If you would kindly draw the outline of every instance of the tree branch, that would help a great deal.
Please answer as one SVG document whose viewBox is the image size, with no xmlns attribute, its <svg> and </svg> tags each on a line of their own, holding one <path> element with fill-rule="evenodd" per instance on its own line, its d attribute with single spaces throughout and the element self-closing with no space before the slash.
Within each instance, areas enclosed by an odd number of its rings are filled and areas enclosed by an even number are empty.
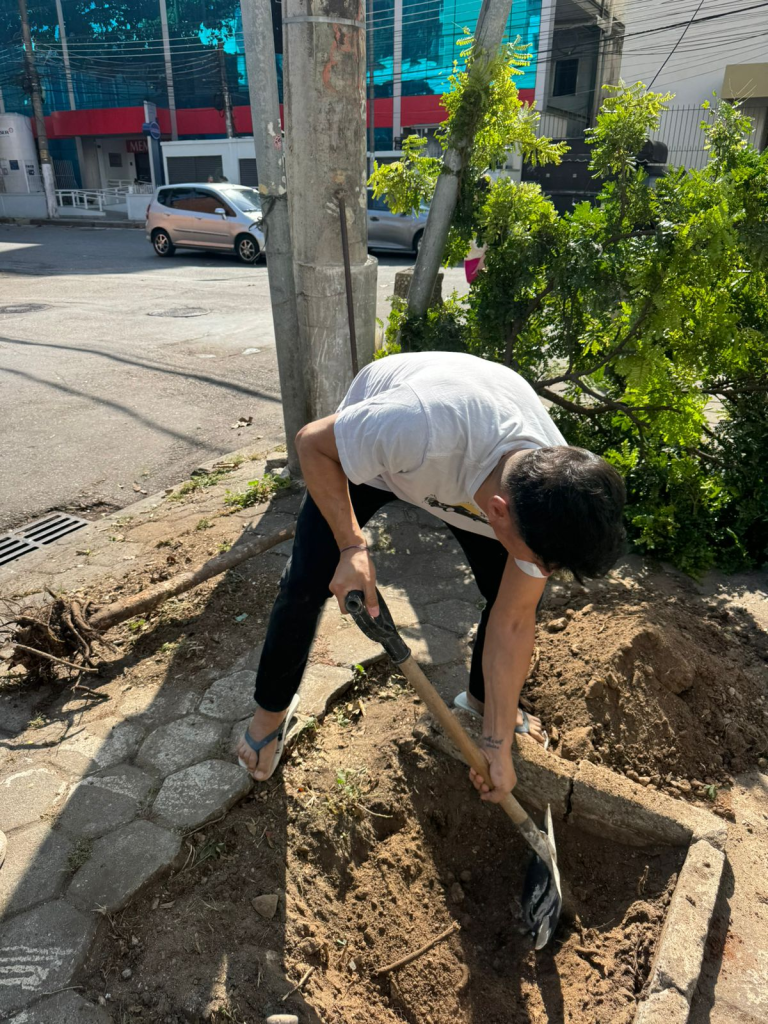
<svg viewBox="0 0 768 1024">
<path fill-rule="evenodd" d="M 531 298 L 524 312 L 513 321 L 507 334 L 505 351 L 504 366 L 511 366 L 514 350 L 514 344 L 527 321 L 541 306 L 546 298 L 554 289 L 554 281 L 550 280 L 539 293 Z"/>
</svg>

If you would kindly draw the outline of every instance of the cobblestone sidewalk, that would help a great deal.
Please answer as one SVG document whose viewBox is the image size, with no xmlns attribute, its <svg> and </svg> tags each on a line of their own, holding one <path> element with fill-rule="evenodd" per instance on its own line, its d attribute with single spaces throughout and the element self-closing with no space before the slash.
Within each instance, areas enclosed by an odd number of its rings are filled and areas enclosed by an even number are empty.
<svg viewBox="0 0 768 1024">
<path fill-rule="evenodd" d="M 225 813 L 252 789 L 251 777 L 233 761 L 232 749 L 250 714 L 259 647 L 233 657 L 222 672 L 203 660 L 189 671 L 185 686 L 162 678 L 153 686 L 133 686 L 131 668 L 102 688 L 112 698 L 104 704 L 73 697 L 0 692 L 0 827 L 7 836 L 7 855 L 0 876 L 0 1017 L 21 1024 L 110 1021 L 108 1010 L 90 1005 L 69 987 L 86 956 L 102 916 L 121 910 L 147 883 L 184 862 L 183 836 Z M 433 678 L 448 699 L 463 688 L 468 655 L 467 634 L 479 616 L 479 593 L 450 534 L 440 524 L 409 507 L 397 505 L 382 512 L 369 534 L 386 600 L 420 663 L 433 666 Z M 0 597 L 49 586 L 69 593 L 93 585 L 115 589 L 170 536 L 178 536 L 221 506 L 224 488 L 234 489 L 263 470 L 264 464 L 251 464 L 184 505 L 149 498 L 122 515 L 94 525 L 54 549 L 20 560 L 0 580 Z M 382 652 L 329 602 L 322 619 L 304 683 L 298 729 L 311 717 L 321 720 L 327 706 L 354 681 L 355 667 L 379 660 Z M 297 495 L 290 495 L 227 519 L 227 528 L 268 534 L 296 518 Z M 262 557 L 272 593 L 290 549 L 289 544 Z M 46 725 L 36 719 L 40 703 L 45 703 Z"/>
</svg>

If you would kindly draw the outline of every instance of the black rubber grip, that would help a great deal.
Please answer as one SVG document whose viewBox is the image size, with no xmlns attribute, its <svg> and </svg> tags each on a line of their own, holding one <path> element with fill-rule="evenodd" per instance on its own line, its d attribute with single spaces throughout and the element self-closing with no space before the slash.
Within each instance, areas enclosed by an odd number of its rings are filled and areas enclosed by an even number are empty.
<svg viewBox="0 0 768 1024">
<path fill-rule="evenodd" d="M 381 644 L 393 662 L 397 665 L 402 664 L 412 653 L 399 634 L 386 604 L 381 595 L 377 590 L 380 613 L 377 618 L 372 618 L 366 607 L 363 591 L 352 591 L 347 594 L 345 600 L 345 607 L 363 633 L 372 640 Z"/>
</svg>

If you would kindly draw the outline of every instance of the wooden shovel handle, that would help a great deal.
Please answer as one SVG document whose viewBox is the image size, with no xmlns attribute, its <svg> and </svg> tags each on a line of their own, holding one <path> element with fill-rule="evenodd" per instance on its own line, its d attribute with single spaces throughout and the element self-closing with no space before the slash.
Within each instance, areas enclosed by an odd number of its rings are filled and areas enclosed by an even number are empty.
<svg viewBox="0 0 768 1024">
<path fill-rule="evenodd" d="M 412 656 L 410 656 L 398 666 L 424 703 L 472 768 L 483 778 L 489 788 L 493 788 L 493 783 L 490 777 L 488 761 L 451 712 Z M 528 820 L 528 815 L 510 792 L 498 803 L 517 826 Z"/>
</svg>

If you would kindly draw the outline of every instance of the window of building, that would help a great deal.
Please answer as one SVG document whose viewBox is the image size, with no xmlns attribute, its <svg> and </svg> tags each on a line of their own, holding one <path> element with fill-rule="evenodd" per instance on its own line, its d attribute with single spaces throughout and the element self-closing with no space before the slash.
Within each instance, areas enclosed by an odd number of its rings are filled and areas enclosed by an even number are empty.
<svg viewBox="0 0 768 1024">
<path fill-rule="evenodd" d="M 111 152 L 108 154 L 109 158 L 109 166 L 112 168 L 122 168 L 123 164 L 122 155 L 121 153 Z"/>
<path fill-rule="evenodd" d="M 578 77 L 579 58 L 570 58 L 556 61 L 554 79 L 553 96 L 571 96 L 576 94 L 577 81 Z"/>
<path fill-rule="evenodd" d="M 255 158 L 241 158 L 239 161 L 239 172 L 240 184 L 246 186 L 254 188 L 258 188 L 258 178 L 256 162 Z"/>
<path fill-rule="evenodd" d="M 168 157 L 167 162 L 169 183 L 198 182 L 207 182 L 209 177 L 218 180 L 222 175 L 222 156 L 207 155 L 203 156 Z"/>
</svg>

